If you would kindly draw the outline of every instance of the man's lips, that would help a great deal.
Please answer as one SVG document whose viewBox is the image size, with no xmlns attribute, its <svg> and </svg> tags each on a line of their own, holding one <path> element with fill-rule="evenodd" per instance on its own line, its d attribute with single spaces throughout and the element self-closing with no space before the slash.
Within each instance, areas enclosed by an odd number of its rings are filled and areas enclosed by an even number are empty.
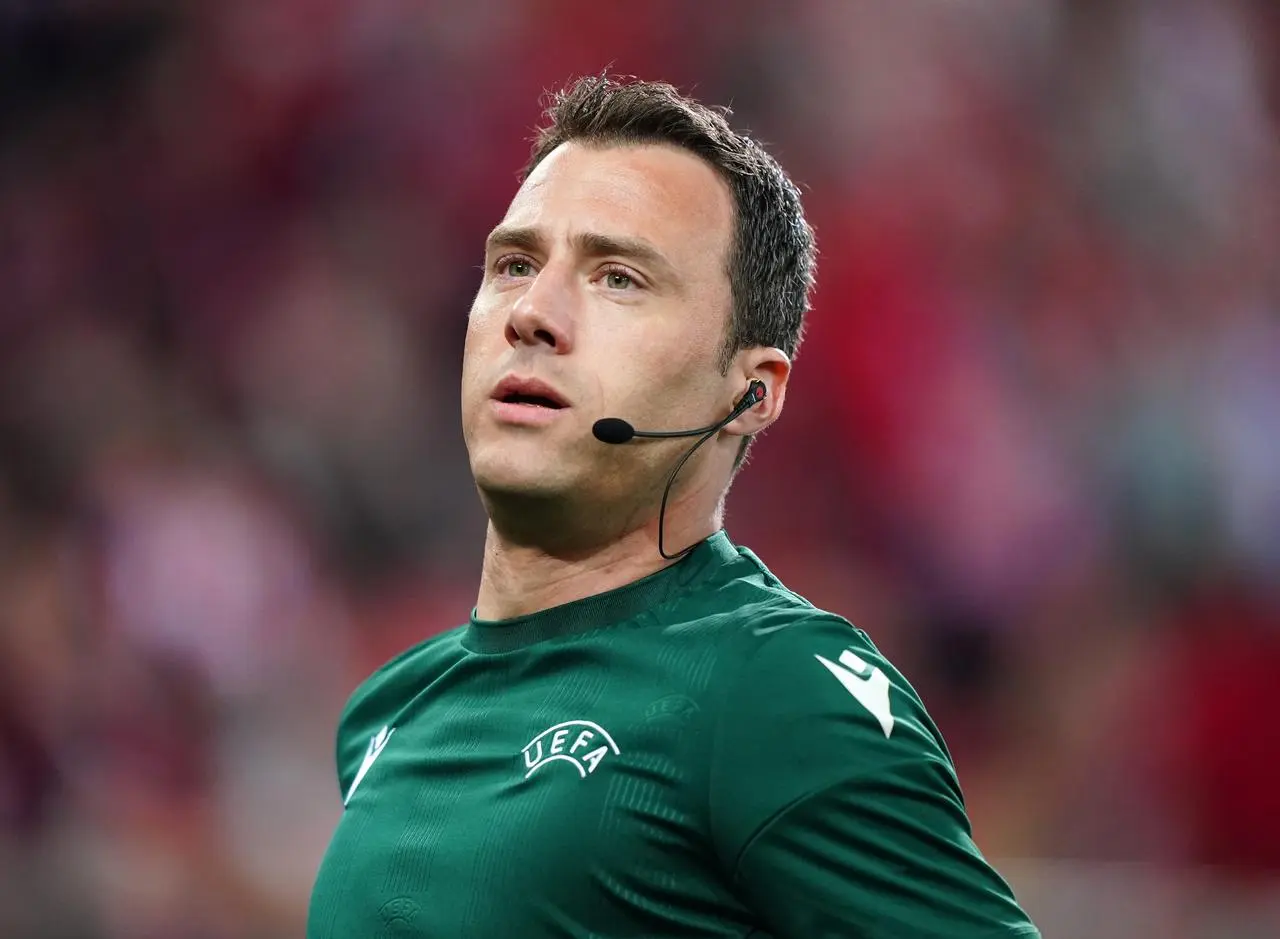
<svg viewBox="0 0 1280 939">
<path fill-rule="evenodd" d="M 552 386 L 538 379 L 515 376 L 507 376 L 496 385 L 491 396 L 494 401 L 509 405 L 524 407 L 535 407 L 556 411 L 570 406 L 566 397 Z"/>
</svg>

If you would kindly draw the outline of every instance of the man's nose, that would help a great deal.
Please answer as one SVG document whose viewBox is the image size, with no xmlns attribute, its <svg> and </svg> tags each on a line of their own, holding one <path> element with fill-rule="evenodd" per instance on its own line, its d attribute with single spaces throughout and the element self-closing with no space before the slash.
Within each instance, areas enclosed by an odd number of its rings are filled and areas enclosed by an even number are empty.
<svg viewBox="0 0 1280 939">
<path fill-rule="evenodd" d="M 571 351 L 573 335 L 573 293 L 570 275 L 548 265 L 537 273 L 530 284 L 512 306 L 506 329 L 507 340 L 513 346 L 518 343 L 550 346 L 558 355 Z"/>
</svg>

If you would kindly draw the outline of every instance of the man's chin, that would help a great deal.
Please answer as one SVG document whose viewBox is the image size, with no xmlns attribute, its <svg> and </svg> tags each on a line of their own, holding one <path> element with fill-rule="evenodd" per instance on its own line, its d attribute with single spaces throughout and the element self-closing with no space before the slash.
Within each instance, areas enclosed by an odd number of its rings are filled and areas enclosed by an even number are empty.
<svg viewBox="0 0 1280 939">
<path fill-rule="evenodd" d="M 486 501 L 500 501 L 513 504 L 526 503 L 532 504 L 541 503 L 572 502 L 572 487 L 559 486 L 547 479 L 530 479 L 505 477 L 476 477 L 476 486 Z"/>
<path fill-rule="evenodd" d="M 574 487 L 571 480 L 565 479 L 563 471 L 527 462 L 522 464 L 506 463 L 494 466 L 473 466 L 473 476 L 477 487 L 486 498 L 516 501 L 558 501 L 572 497 Z"/>
</svg>

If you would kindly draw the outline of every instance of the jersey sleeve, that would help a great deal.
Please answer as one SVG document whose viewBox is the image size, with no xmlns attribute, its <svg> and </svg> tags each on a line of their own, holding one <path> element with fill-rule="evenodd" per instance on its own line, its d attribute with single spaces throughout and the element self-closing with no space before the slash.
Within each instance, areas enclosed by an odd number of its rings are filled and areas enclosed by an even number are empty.
<svg viewBox="0 0 1280 939">
<path fill-rule="evenodd" d="M 1039 936 L 1003 879 L 984 858 L 973 840 L 957 777 L 942 738 L 910 685 L 879 653 L 863 633 L 838 617 L 816 612 L 777 614 L 745 628 L 754 644 L 726 691 L 714 736 L 709 777 L 712 830 L 716 848 L 738 892 L 777 939 L 856 937 L 863 939 L 986 939 Z"/>
</svg>

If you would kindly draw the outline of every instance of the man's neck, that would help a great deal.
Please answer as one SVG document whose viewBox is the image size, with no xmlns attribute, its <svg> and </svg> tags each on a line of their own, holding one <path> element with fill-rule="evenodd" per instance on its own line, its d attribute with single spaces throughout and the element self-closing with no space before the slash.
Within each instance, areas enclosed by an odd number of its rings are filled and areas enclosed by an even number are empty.
<svg viewBox="0 0 1280 939">
<path fill-rule="evenodd" d="M 657 518 L 649 523 L 567 558 L 534 545 L 518 544 L 505 537 L 492 520 L 488 526 L 480 584 L 476 606 L 477 619 L 498 620 L 526 615 L 622 587 L 660 570 L 674 562 L 661 556 L 657 548 Z M 690 520 L 685 512 L 668 510 L 663 543 L 671 554 L 712 535 L 723 522 L 719 507 L 712 513 L 700 513 L 700 520 Z"/>
</svg>

